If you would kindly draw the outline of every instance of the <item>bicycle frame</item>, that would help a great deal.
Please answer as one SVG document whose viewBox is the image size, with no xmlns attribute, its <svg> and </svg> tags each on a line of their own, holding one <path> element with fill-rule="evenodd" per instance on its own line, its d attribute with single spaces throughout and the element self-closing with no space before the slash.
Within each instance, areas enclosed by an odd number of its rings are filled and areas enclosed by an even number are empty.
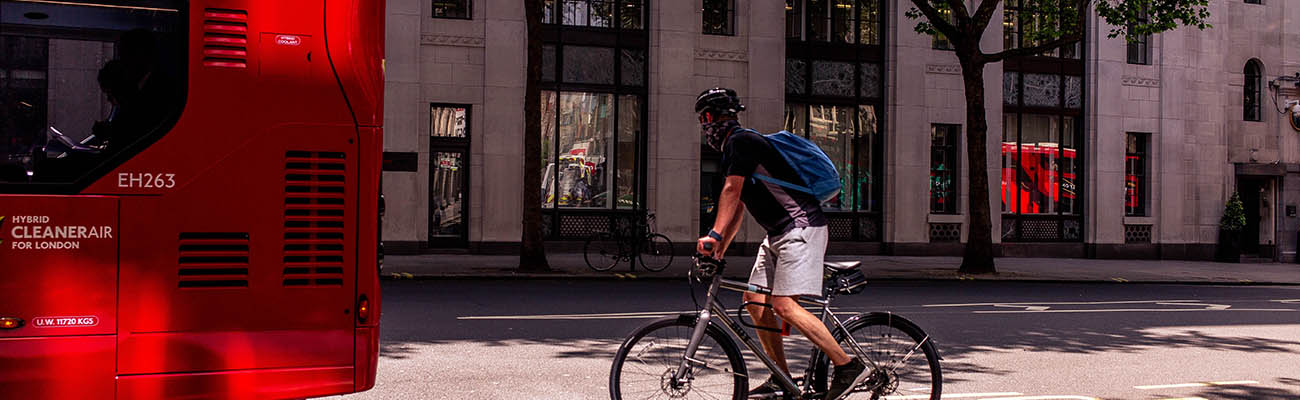
<svg viewBox="0 0 1300 400">
<path fill-rule="evenodd" d="M 706 296 L 705 307 L 700 311 L 683 359 L 673 377 L 674 382 L 682 384 L 689 364 L 705 364 L 693 358 L 708 326 L 714 318 L 722 323 L 718 324 L 729 334 L 731 339 L 741 341 L 770 371 L 787 393 L 807 393 L 811 391 L 811 378 L 815 366 L 813 362 L 809 363 L 805 378 L 805 390 L 801 390 L 791 376 L 783 372 L 758 344 L 746 333 L 739 323 L 728 316 L 725 307 L 715 298 L 719 288 L 742 292 L 753 292 L 764 295 L 770 295 L 772 290 L 743 282 L 722 278 L 722 266 L 713 276 Z M 842 332 L 850 345 L 850 351 L 866 364 L 870 371 L 878 367 L 865 353 L 843 324 L 829 308 L 834 293 L 823 299 L 800 297 L 798 302 L 822 307 L 821 316 L 822 323 L 833 327 L 833 333 L 837 330 Z M 811 357 L 815 358 L 818 350 L 815 350 Z"/>
</svg>

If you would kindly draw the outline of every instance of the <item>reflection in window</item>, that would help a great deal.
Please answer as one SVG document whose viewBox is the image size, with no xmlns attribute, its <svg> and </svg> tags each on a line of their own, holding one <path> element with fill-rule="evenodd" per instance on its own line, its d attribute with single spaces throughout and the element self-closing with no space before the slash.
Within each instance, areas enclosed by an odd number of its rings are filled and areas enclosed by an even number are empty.
<svg viewBox="0 0 1300 400">
<path fill-rule="evenodd" d="M 957 213 L 958 192 L 957 187 L 958 177 L 957 173 L 958 162 L 957 151 L 960 135 L 960 125 L 934 124 L 931 131 L 930 188 L 930 212 L 937 214 L 953 214 Z"/>
<path fill-rule="evenodd" d="M 431 122 L 430 131 L 432 137 L 465 138 L 468 126 L 467 111 L 467 107 L 435 107 L 431 107 Z"/>
<path fill-rule="evenodd" d="M 643 0 L 543 0 L 543 10 L 542 17 L 543 23 L 552 24 L 605 28 L 642 29 L 644 24 L 644 11 Z"/>
<path fill-rule="evenodd" d="M 1139 133 L 1128 133 L 1126 146 L 1125 177 L 1125 216 L 1147 216 L 1147 196 L 1148 190 L 1147 174 L 1149 134 Z"/>
<path fill-rule="evenodd" d="M 546 91 L 542 97 L 543 107 L 543 159 L 546 163 L 543 180 L 545 206 L 558 206 L 566 208 L 632 208 L 638 205 L 639 199 L 637 167 L 638 137 L 641 127 L 641 108 L 639 96 L 627 95 L 619 97 L 619 125 L 616 138 L 614 95 L 606 93 L 556 92 Z"/>
<path fill-rule="evenodd" d="M 842 187 L 840 195 L 822 205 L 828 211 L 874 211 L 873 190 L 871 176 L 873 165 L 872 155 L 876 129 L 876 119 L 874 107 L 869 105 L 856 106 L 812 105 L 789 103 L 785 106 L 784 130 L 807 137 L 821 148 L 833 162 L 839 173 Z"/>
<path fill-rule="evenodd" d="M 432 17 L 438 18 L 471 19 L 471 0 L 433 0 Z"/>
<path fill-rule="evenodd" d="M 1023 214 L 1077 214 L 1080 210 L 1077 200 L 1078 184 L 1076 180 L 1079 170 L 1075 118 L 1068 116 L 1041 114 L 1019 114 L 1008 114 L 1004 117 L 1002 186 L 1003 212 Z"/>
<path fill-rule="evenodd" d="M 1129 64 L 1150 65 L 1150 45 L 1151 35 L 1139 35 L 1126 43 L 1127 47 L 1127 61 Z M 1129 35 L 1132 35 L 1137 25 L 1148 23 L 1148 17 L 1145 5 L 1139 12 L 1136 23 L 1137 24 L 1128 26 Z"/>
<path fill-rule="evenodd" d="M 880 45 L 881 18 L 879 0 L 786 0 L 786 37 L 790 39 L 838 43 Z"/>
<path fill-rule="evenodd" d="M 735 22 L 735 0 L 703 0 L 703 33 L 717 35 L 736 35 Z"/>
<path fill-rule="evenodd" d="M 0 16 L 5 17 L 0 29 L 0 148 L 0 183 L 72 182 L 122 153 L 139 151 L 144 142 L 154 138 L 164 129 L 161 125 L 179 114 L 184 98 L 184 15 L 180 11 L 181 1 L 111 1 L 115 7 L 96 7 L 97 2 L 32 2 L 0 1 Z M 150 10 L 128 8 L 146 4 Z"/>
</svg>

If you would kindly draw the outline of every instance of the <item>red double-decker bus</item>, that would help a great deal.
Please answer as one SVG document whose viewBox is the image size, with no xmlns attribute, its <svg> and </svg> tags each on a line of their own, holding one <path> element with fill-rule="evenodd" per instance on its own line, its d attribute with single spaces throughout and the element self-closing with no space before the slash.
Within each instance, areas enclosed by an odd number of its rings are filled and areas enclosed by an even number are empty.
<svg viewBox="0 0 1300 400">
<path fill-rule="evenodd" d="M 378 348 L 381 249 L 379 239 L 383 72 L 383 0 L 0 0 L 0 261 L 0 398 L 44 399 L 243 398 L 299 398 L 367 390 L 374 385 Z"/>
</svg>

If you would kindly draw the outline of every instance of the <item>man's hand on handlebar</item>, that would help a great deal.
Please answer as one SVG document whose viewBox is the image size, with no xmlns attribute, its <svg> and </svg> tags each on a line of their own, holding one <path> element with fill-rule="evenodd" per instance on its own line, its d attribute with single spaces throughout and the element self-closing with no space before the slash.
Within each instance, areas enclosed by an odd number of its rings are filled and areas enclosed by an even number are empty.
<svg viewBox="0 0 1300 400">
<path fill-rule="evenodd" d="M 719 247 L 719 244 L 717 240 L 708 236 L 698 238 L 697 245 L 697 253 L 701 255 L 712 257 L 714 252 L 713 250 Z M 719 257 L 713 257 L 716 258 L 721 258 Z"/>
</svg>

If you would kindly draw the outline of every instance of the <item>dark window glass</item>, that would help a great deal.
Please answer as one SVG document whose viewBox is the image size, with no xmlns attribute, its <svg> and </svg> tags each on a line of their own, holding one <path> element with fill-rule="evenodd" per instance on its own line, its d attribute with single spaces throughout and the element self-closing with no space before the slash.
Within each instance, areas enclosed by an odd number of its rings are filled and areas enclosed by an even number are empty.
<svg viewBox="0 0 1300 400">
<path fill-rule="evenodd" d="M 1261 98 L 1262 74 L 1262 68 L 1258 60 L 1250 60 L 1247 64 L 1244 71 L 1245 83 L 1244 81 L 1243 116 L 1244 120 L 1249 121 L 1262 121 Z"/>
<path fill-rule="evenodd" d="M 802 18 L 802 8 L 803 0 L 785 0 L 786 20 L 785 18 L 786 30 L 786 37 L 789 39 L 798 39 L 802 38 L 803 31 Z"/>
<path fill-rule="evenodd" d="M 932 38 L 932 48 L 942 50 L 953 50 L 954 48 L 952 43 L 942 33 L 936 32 Z M 950 23 L 954 23 L 953 18 L 953 13 L 951 8 L 944 7 L 937 10 L 943 15 L 945 20 Z"/>
<path fill-rule="evenodd" d="M 1262 0 L 1245 0 L 1244 2 L 1247 4 L 1262 4 Z"/>
<path fill-rule="evenodd" d="M 930 212 L 937 214 L 956 214 L 959 192 L 957 188 L 958 176 L 958 159 L 957 154 L 961 132 L 960 125 L 932 124 L 931 141 L 930 185 Z"/>
<path fill-rule="evenodd" d="M 184 1 L 141 0 L 137 1 L 34 2 L 22 1 L 0 1 L 0 52 L 0 173 L 0 184 L 29 183 L 69 183 L 82 179 L 86 183 L 141 150 L 168 130 L 181 111 L 185 97 L 185 5 Z"/>
<path fill-rule="evenodd" d="M 852 44 L 866 44 L 879 45 L 881 38 L 881 13 L 879 0 L 786 0 L 786 35 L 787 39 Z"/>
<path fill-rule="evenodd" d="M 705 34 L 722 35 L 735 35 L 736 31 L 735 22 L 735 0 L 703 0 L 703 31 Z"/>
<path fill-rule="evenodd" d="M 829 211 L 875 211 L 874 189 L 872 177 L 877 125 L 875 107 L 871 105 L 845 106 L 814 104 L 787 103 L 785 108 L 783 129 L 808 138 L 818 145 L 833 162 L 839 173 L 842 187 L 840 195 L 824 203 L 822 207 Z"/>
<path fill-rule="evenodd" d="M 1127 43 L 1127 63 L 1134 64 L 1146 65 L 1150 64 L 1150 51 L 1149 47 L 1151 35 L 1140 35 Z M 1149 21 L 1145 7 L 1139 14 L 1137 20 L 1138 24 L 1145 24 Z M 1132 25 L 1127 28 L 1131 32 L 1137 28 Z"/>
<path fill-rule="evenodd" d="M 644 4 L 643 0 L 543 0 L 542 22 L 546 24 L 559 24 L 573 26 L 632 29 L 644 29 Z"/>
<path fill-rule="evenodd" d="M 1127 133 L 1125 172 L 1125 216 L 1147 216 L 1148 183 L 1147 179 L 1149 158 L 1148 159 L 1149 134 L 1139 133 Z"/>
<path fill-rule="evenodd" d="M 435 18 L 471 19 L 471 0 L 432 0 L 432 16 Z"/>
</svg>

